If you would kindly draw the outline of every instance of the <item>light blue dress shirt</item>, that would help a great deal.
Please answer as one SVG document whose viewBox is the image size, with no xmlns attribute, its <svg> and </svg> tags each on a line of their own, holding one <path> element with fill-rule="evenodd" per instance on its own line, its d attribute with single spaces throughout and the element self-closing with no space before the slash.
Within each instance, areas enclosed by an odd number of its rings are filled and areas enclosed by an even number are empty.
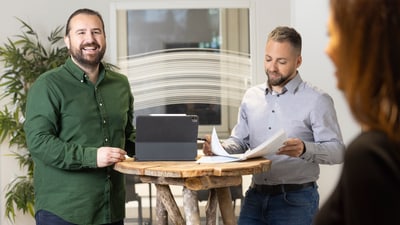
<svg viewBox="0 0 400 225">
<path fill-rule="evenodd" d="M 297 184 L 310 182 L 318 179 L 320 172 L 319 164 L 338 164 L 343 162 L 344 149 L 345 149 L 332 98 L 328 94 L 306 82 L 302 80 L 298 73 L 292 80 L 285 85 L 283 92 L 279 94 L 274 92 L 267 87 L 266 83 L 255 86 L 247 90 L 244 96 L 239 110 L 238 121 L 232 131 L 231 135 L 223 144 L 224 148 L 230 153 L 242 153 L 248 149 L 252 149 L 259 145 L 281 129 L 284 129 L 289 138 L 298 138 L 304 141 L 306 152 L 298 158 L 284 155 L 275 155 L 268 157 L 272 162 L 270 170 L 265 173 L 257 174 L 253 175 L 253 183 L 273 185 L 278 184 Z"/>
</svg>

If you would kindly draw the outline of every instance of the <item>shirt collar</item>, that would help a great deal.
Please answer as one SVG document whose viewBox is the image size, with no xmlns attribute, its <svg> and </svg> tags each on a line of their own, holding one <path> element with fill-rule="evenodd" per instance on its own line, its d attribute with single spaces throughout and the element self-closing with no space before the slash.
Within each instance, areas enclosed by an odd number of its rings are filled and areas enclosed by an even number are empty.
<svg viewBox="0 0 400 225">
<path fill-rule="evenodd" d="M 71 75 L 81 82 L 87 82 L 88 78 L 84 71 L 74 63 L 70 56 L 66 61 L 65 65 L 64 65 L 66 69 L 70 72 Z M 100 63 L 98 83 L 104 79 L 105 73 L 105 69 L 102 63 Z"/>
<path fill-rule="evenodd" d="M 297 72 L 296 76 L 292 79 L 285 85 L 283 89 L 283 93 L 288 92 L 293 94 L 297 90 L 299 85 L 303 82 L 302 78 L 301 78 L 299 73 Z M 272 93 L 272 89 L 271 91 L 266 83 L 265 94 Z"/>
</svg>

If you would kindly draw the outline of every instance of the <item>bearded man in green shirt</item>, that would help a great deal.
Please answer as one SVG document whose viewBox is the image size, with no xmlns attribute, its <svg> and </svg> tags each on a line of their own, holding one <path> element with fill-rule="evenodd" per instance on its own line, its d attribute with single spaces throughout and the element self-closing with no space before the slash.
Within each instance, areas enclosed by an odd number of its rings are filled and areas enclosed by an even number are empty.
<svg viewBox="0 0 400 225">
<path fill-rule="evenodd" d="M 122 225 L 125 214 L 125 186 L 124 175 L 113 170 L 113 165 L 125 159 L 125 154 L 134 155 L 134 146 L 135 130 L 133 126 L 133 98 L 130 86 L 126 76 L 106 69 L 101 62 L 106 49 L 106 40 L 103 21 L 101 16 L 98 12 L 88 9 L 79 9 L 69 17 L 66 27 L 65 43 L 69 50 L 70 55 L 65 64 L 41 75 L 29 90 L 24 128 L 26 133 L 28 147 L 34 162 L 35 216 L 37 225 L 103 224 Z"/>
</svg>

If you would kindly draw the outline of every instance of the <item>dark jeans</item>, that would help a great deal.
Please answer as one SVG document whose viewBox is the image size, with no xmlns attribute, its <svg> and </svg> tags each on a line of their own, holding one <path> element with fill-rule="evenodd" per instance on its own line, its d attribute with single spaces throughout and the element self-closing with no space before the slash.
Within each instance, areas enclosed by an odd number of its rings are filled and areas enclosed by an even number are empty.
<svg viewBox="0 0 400 225">
<path fill-rule="evenodd" d="M 315 186 L 305 188 L 295 191 L 284 192 L 280 194 L 273 195 L 257 191 L 254 187 L 247 190 L 243 205 L 239 216 L 238 225 L 310 225 L 314 216 L 318 209 L 319 197 L 317 189 L 319 187 Z"/>
<path fill-rule="evenodd" d="M 36 214 L 35 217 L 36 221 L 36 225 L 78 225 L 76 224 L 70 223 L 51 213 L 47 211 L 43 210 L 39 210 Z M 104 225 L 124 225 L 124 221 L 122 220 L 117 222 L 106 224 L 101 224 Z"/>
</svg>

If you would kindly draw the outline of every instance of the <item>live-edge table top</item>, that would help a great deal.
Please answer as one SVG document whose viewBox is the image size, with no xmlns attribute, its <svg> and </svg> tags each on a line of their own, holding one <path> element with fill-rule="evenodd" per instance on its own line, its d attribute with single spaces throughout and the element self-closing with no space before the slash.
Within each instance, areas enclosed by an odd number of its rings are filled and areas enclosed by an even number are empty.
<svg viewBox="0 0 400 225">
<path fill-rule="evenodd" d="M 237 176 L 253 174 L 264 172 L 270 169 L 271 161 L 264 158 L 256 158 L 238 162 L 218 163 L 208 163 L 200 164 L 195 161 L 136 161 L 133 159 L 129 159 L 115 164 L 114 169 L 122 173 L 128 174 L 149 176 L 177 178 L 185 178 L 203 176 Z"/>
</svg>

